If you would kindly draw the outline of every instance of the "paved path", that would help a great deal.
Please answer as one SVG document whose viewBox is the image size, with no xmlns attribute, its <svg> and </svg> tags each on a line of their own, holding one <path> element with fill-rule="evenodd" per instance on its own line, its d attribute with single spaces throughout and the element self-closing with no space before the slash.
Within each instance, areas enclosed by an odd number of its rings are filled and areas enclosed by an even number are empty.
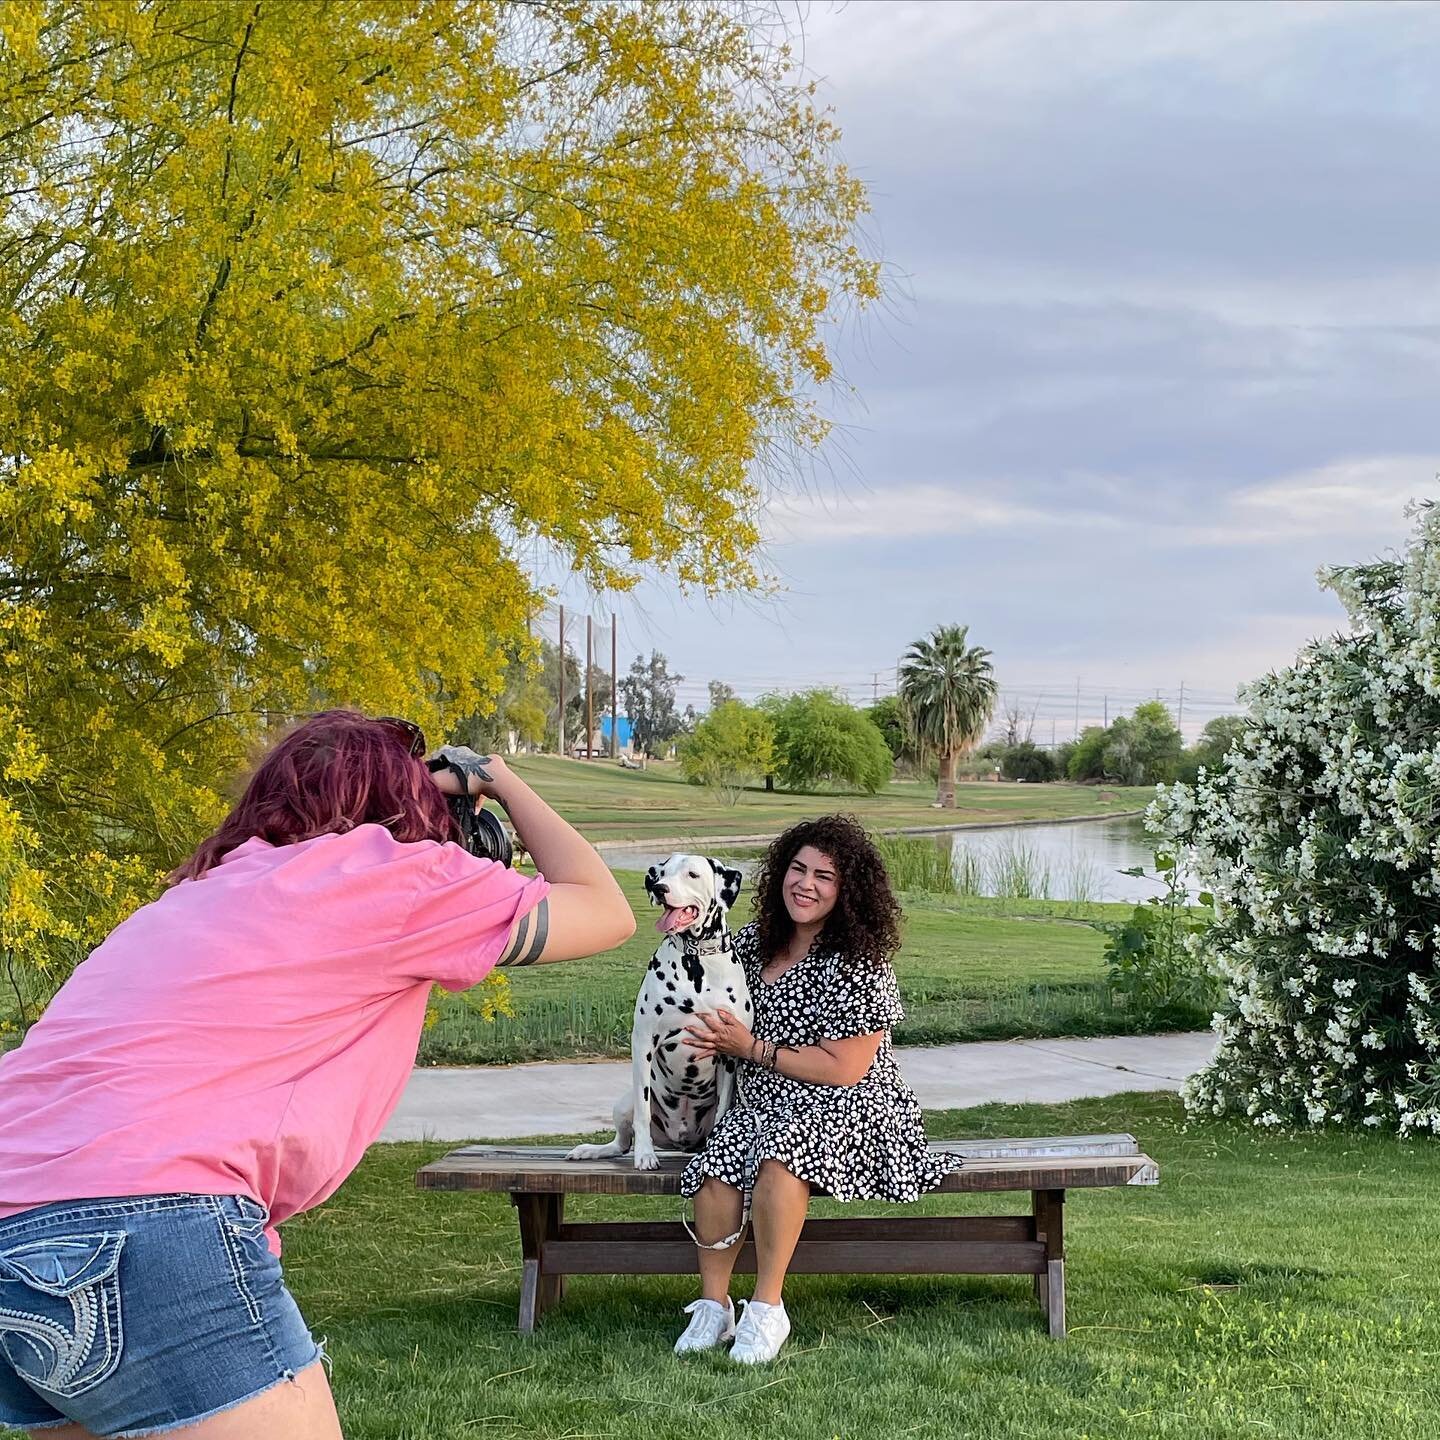
<svg viewBox="0 0 1440 1440">
<path fill-rule="evenodd" d="M 1053 1102 L 1132 1091 L 1174 1090 L 1209 1057 L 1215 1041 L 1210 1031 L 1153 1036 L 987 1042 L 898 1050 L 903 1072 L 926 1109 L 963 1108 L 989 1102 Z M 502 1067 L 416 1069 L 381 1140 L 502 1139 L 608 1130 L 610 1107 L 628 1082 L 628 1062 L 598 1061 L 582 1063 L 551 1062 Z"/>
</svg>

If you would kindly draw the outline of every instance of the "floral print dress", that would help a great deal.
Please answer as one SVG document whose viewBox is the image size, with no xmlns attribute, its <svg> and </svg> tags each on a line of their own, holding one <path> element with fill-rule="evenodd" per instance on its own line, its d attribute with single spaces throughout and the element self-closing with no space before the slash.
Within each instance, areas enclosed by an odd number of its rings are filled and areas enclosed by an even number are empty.
<svg viewBox="0 0 1440 1440">
<path fill-rule="evenodd" d="M 848 964 L 841 955 L 816 948 L 771 984 L 763 980 L 756 925 L 751 922 L 734 935 L 734 953 L 743 965 L 754 1006 L 754 1034 L 783 1046 L 812 1046 L 824 1039 L 842 1039 L 883 1030 L 885 1034 L 869 1072 L 855 1085 L 832 1086 L 801 1081 L 740 1060 L 736 1103 L 718 1121 L 703 1149 L 689 1162 L 681 1181 L 682 1195 L 693 1196 L 709 1175 L 747 1192 L 753 1189 L 761 1162 L 772 1158 L 831 1198 L 911 1202 L 961 1165 L 960 1158 L 928 1152 L 919 1103 L 900 1073 L 892 1049 L 890 1029 L 903 1015 L 896 978 L 889 962 L 877 966 Z"/>
</svg>

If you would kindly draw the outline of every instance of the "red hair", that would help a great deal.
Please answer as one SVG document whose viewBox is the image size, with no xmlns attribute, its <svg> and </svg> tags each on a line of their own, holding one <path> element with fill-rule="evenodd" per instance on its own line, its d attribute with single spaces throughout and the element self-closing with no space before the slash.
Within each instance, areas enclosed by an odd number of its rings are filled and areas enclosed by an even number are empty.
<svg viewBox="0 0 1440 1440">
<path fill-rule="evenodd" d="M 168 879 L 168 883 L 200 878 L 234 848 L 257 836 L 278 847 L 330 833 L 344 833 L 368 822 L 384 825 L 399 842 L 458 838 L 446 801 L 421 761 L 409 755 L 407 741 L 398 728 L 349 710 L 329 710 L 303 721 L 270 749 L 253 773 L 240 799 L 222 824 Z"/>
</svg>

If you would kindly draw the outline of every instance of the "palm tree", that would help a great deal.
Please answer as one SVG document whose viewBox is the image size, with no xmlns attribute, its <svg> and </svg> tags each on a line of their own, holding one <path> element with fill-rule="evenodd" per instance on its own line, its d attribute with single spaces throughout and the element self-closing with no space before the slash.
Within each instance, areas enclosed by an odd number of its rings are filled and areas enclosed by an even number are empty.
<svg viewBox="0 0 1440 1440">
<path fill-rule="evenodd" d="M 901 663 L 899 689 L 908 725 L 919 749 L 938 753 L 940 765 L 936 804 L 946 808 L 955 808 L 955 761 L 984 733 L 998 696 L 988 649 L 967 646 L 968 626 L 939 626 L 928 638 L 913 642 Z"/>
</svg>

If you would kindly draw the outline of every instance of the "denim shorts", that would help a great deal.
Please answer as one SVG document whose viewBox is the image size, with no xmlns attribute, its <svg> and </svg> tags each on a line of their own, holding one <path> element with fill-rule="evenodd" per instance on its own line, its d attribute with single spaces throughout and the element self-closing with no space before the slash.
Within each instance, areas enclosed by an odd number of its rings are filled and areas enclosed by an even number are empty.
<svg viewBox="0 0 1440 1440">
<path fill-rule="evenodd" d="M 200 1421 L 286 1381 L 321 1358 L 265 1239 L 266 1209 L 248 1196 L 172 1195 L 53 1203 L 0 1220 L 0 1426 L 36 1431 L 74 1421 L 100 1437 L 132 1437 L 156 1434 Z"/>
</svg>

